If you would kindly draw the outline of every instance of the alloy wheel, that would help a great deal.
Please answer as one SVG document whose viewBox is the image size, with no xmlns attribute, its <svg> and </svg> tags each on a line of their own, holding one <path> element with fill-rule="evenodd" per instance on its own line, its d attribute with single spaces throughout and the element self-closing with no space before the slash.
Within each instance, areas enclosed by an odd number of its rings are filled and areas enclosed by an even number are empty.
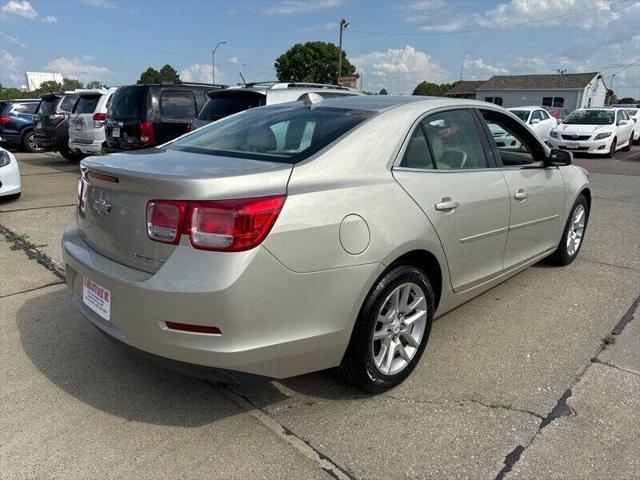
<svg viewBox="0 0 640 480">
<path fill-rule="evenodd" d="M 413 283 L 403 283 L 397 287 L 387 296 L 377 314 L 372 340 L 372 351 L 376 368 L 384 375 L 394 375 L 406 368 L 416 354 L 424 336 L 427 320 L 427 303 L 425 294 L 420 286 Z"/>
<path fill-rule="evenodd" d="M 580 246 L 584 233 L 586 217 L 586 212 L 585 208 L 582 204 L 578 204 L 573 212 L 566 243 L 567 251 L 568 255 L 572 256 L 576 254 Z"/>
</svg>

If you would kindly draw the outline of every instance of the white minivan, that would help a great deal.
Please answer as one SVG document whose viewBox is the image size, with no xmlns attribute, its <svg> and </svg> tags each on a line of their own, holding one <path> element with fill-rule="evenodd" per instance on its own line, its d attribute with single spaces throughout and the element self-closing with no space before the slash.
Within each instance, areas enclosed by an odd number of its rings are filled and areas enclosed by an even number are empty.
<svg viewBox="0 0 640 480">
<path fill-rule="evenodd" d="M 73 151 L 79 151 L 87 155 L 103 153 L 103 145 L 105 141 L 105 126 L 108 106 L 113 93 L 118 89 L 114 87 L 115 88 L 103 89 L 77 90 L 78 99 L 73 109 L 69 119 L 69 148 Z"/>
</svg>

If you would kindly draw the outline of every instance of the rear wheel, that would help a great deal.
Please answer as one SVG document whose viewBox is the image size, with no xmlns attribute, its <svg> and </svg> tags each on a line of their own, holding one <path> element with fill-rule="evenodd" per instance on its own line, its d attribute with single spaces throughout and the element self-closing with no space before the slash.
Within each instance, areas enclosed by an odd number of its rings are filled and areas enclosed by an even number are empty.
<svg viewBox="0 0 640 480">
<path fill-rule="evenodd" d="M 347 380 L 372 393 L 380 393 L 396 386 L 408 377 L 420 359 L 428 341 L 434 310 L 434 295 L 429 279 L 423 271 L 413 265 L 400 265 L 387 272 L 374 286 L 367 296 L 356 321 L 350 342 L 340 367 L 341 372 Z"/>
<path fill-rule="evenodd" d="M 66 159 L 73 162 L 78 162 L 82 160 L 82 159 L 86 157 L 86 155 L 78 151 L 71 150 L 67 145 L 59 150 L 59 153 Z"/>
<path fill-rule="evenodd" d="M 607 151 L 606 157 L 609 158 L 613 157 L 616 151 L 617 138 L 614 137 L 612 141 L 611 145 L 608 152 Z"/>
<path fill-rule="evenodd" d="M 38 146 L 35 140 L 34 132 L 30 130 L 23 134 L 22 139 L 22 145 L 24 149 L 28 152 L 32 153 L 36 153 L 43 152 L 44 148 Z"/>
<path fill-rule="evenodd" d="M 583 242 L 584 235 L 586 231 L 589 213 L 589 205 L 585 196 L 581 193 L 576 200 L 567 221 L 560 244 L 554 253 L 547 258 L 547 262 L 553 265 L 562 266 L 568 265 L 574 261 L 578 254 Z"/>
</svg>

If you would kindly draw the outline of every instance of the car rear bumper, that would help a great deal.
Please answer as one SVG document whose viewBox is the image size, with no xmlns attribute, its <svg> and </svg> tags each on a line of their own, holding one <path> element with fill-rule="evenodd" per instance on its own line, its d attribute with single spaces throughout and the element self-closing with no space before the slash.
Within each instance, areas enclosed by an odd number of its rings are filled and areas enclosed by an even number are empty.
<svg viewBox="0 0 640 480">
<path fill-rule="evenodd" d="M 598 154 L 608 154 L 612 139 L 613 138 L 608 138 L 597 141 L 593 140 L 569 142 L 565 140 L 549 137 L 547 141 L 550 147 L 579 153 Z"/>
<path fill-rule="evenodd" d="M 349 340 L 356 316 L 370 278 L 379 274 L 383 267 L 379 263 L 301 274 L 290 271 L 263 247 L 240 253 L 218 253 L 195 250 L 186 243 L 179 245 L 171 256 L 154 275 L 125 266 L 99 254 L 83 241 L 74 221 L 66 230 L 62 241 L 67 283 L 72 292 L 74 303 L 94 325 L 108 335 L 136 349 L 177 362 L 274 378 L 283 378 L 337 366 L 341 360 Z M 111 316 L 108 322 L 83 303 L 83 276 L 111 292 Z M 214 335 L 170 330 L 166 322 L 176 322 L 219 327 L 221 335 Z"/>
<path fill-rule="evenodd" d="M 90 141 L 72 140 L 70 139 L 68 144 L 70 149 L 74 150 L 78 150 L 84 153 L 93 154 L 99 154 L 103 153 L 103 141 L 99 140 Z"/>
</svg>

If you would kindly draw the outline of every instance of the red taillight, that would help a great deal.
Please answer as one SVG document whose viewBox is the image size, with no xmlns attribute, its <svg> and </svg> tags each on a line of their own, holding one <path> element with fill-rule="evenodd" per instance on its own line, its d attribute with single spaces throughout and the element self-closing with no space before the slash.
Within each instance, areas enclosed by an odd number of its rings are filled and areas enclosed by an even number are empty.
<svg viewBox="0 0 640 480">
<path fill-rule="evenodd" d="M 2 115 L 1 117 L 0 115 L 0 125 L 5 126 L 3 125 L 7 125 L 10 121 L 11 119 L 12 118 L 6 115 Z"/>
<path fill-rule="evenodd" d="M 139 126 L 140 135 L 140 139 L 143 144 L 151 145 L 155 143 L 154 127 L 152 122 L 142 122 Z"/>
<path fill-rule="evenodd" d="M 103 126 L 104 126 L 107 117 L 106 113 L 94 113 L 93 116 L 93 122 L 94 128 L 99 128 Z"/>
<path fill-rule="evenodd" d="M 286 195 L 271 196 L 245 199 L 210 201 L 175 201 L 153 200 L 147 204 L 147 232 L 150 239 L 166 243 L 178 244 L 181 233 L 189 234 L 192 247 L 199 249 L 226 252 L 250 250 L 260 244 L 268 234 L 276 220 L 286 199 Z"/>
</svg>

